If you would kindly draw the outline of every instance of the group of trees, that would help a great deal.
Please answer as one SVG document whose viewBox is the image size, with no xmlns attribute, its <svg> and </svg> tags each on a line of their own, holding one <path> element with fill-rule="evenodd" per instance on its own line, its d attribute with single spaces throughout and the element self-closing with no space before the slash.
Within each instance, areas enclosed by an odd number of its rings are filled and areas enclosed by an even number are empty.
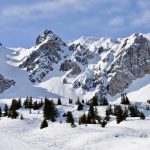
<svg viewBox="0 0 150 150">
<path fill-rule="evenodd" d="M 143 112 L 141 110 L 140 112 L 136 105 L 135 106 L 133 105 L 129 105 L 128 107 L 124 106 L 124 107 L 120 105 L 114 105 L 113 107 L 110 105 L 109 105 L 106 110 L 106 115 L 108 118 L 111 114 L 112 115 L 116 116 L 116 120 L 117 124 L 118 124 L 124 120 L 126 120 L 127 117 L 140 117 L 140 119 L 145 119 L 145 116 Z"/>
<path fill-rule="evenodd" d="M 10 107 L 6 104 L 4 106 L 3 112 L 0 106 L 0 117 L 3 117 L 1 116 L 5 117 L 6 117 L 6 116 L 10 118 L 15 119 L 19 116 L 19 112 L 18 114 L 17 110 L 22 107 L 21 100 L 22 99 L 15 100 L 17 99 L 13 99 L 11 104 Z"/>
<path fill-rule="evenodd" d="M 55 122 L 58 115 L 58 111 L 54 102 L 52 101 L 54 100 L 50 100 L 47 98 L 46 97 L 44 102 L 43 109 L 43 118 L 44 118 L 41 124 L 40 128 L 42 129 L 46 127 L 48 127 L 48 123 L 47 120 L 49 120 L 53 122 Z M 58 101 L 58 105 L 61 104 L 61 100 L 59 98 Z"/>
<path fill-rule="evenodd" d="M 121 104 L 130 105 L 130 103 L 129 98 L 128 98 L 126 93 L 122 93 L 121 96 Z"/>
<path fill-rule="evenodd" d="M 41 98 L 41 101 L 37 102 L 38 101 L 34 101 L 33 102 L 32 97 L 27 97 L 23 104 L 24 108 L 36 110 L 40 109 L 43 105 L 43 101 Z"/>
<path fill-rule="evenodd" d="M 104 119 L 98 115 L 97 107 L 95 107 L 91 104 L 89 107 L 89 109 L 87 115 L 85 113 L 79 117 L 79 125 L 84 124 L 98 124 L 96 123 L 101 124 L 102 128 L 103 126 L 104 128 L 107 123 L 107 121 L 104 117 Z"/>
<path fill-rule="evenodd" d="M 123 121 L 128 117 L 140 117 L 140 119 L 145 119 L 145 116 L 143 112 L 138 109 L 136 105 L 131 105 L 131 104 L 125 92 L 121 95 L 121 105 L 109 105 L 108 104 L 107 98 L 103 97 L 104 98 L 99 98 L 95 95 L 93 98 L 86 102 L 82 99 L 81 103 L 79 97 L 75 103 L 77 106 L 77 110 L 79 111 L 83 110 L 83 109 L 86 104 L 89 108 L 88 112 L 83 114 L 79 118 L 79 125 L 84 124 L 100 124 L 103 128 L 111 118 L 109 117 L 112 115 L 116 117 L 116 120 L 117 124 L 118 124 Z M 0 117 L 7 116 L 13 119 L 16 119 L 19 115 L 18 111 L 17 110 L 23 107 L 23 108 L 28 109 L 29 109 L 31 113 L 31 109 L 36 110 L 43 109 L 43 119 L 40 128 L 42 129 L 46 127 L 48 127 L 48 121 L 56 122 L 55 121 L 59 114 L 56 105 L 62 105 L 61 99 L 59 97 L 57 102 L 55 105 L 54 101 L 47 98 L 45 98 L 43 102 L 42 98 L 41 101 L 34 101 L 33 102 L 32 97 L 27 97 L 23 103 L 20 97 L 17 101 L 17 99 L 13 99 L 11 104 L 10 107 L 6 104 L 5 105 L 2 111 L 1 106 L 0 108 Z M 64 113 L 63 117 L 66 117 L 66 122 L 71 124 L 72 127 L 75 127 L 74 119 L 73 115 L 71 111 L 66 112 L 68 113 Z M 98 113 L 97 106 L 105 106 L 103 105 L 108 105 L 105 112 L 105 117 L 102 118 Z M 69 104 L 72 104 L 73 100 L 69 98 Z M 22 114 L 20 114 L 20 120 L 24 119 L 24 118 Z M 146 110 L 149 110 L 149 105 L 146 105 Z"/>
<path fill-rule="evenodd" d="M 106 97 L 103 97 L 99 98 L 99 97 L 95 95 L 95 97 L 94 95 L 92 99 L 91 99 L 89 103 L 93 105 L 94 106 L 100 106 L 98 105 L 103 106 L 104 106 L 108 105 L 108 101 Z"/>
</svg>

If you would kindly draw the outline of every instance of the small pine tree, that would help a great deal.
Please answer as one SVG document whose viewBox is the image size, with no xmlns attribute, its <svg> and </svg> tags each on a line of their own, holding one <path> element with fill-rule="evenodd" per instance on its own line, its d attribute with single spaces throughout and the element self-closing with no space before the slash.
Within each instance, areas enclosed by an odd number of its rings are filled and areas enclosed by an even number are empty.
<svg viewBox="0 0 150 150">
<path fill-rule="evenodd" d="M 139 117 L 140 115 L 140 113 L 136 105 L 134 106 L 128 106 L 128 109 L 130 113 L 130 117 Z"/>
<path fill-rule="evenodd" d="M 121 104 L 130 105 L 130 102 L 126 94 L 127 93 L 123 93 L 122 95 L 121 93 Z"/>
<path fill-rule="evenodd" d="M 130 116 L 127 114 L 129 113 L 128 108 L 127 110 L 126 106 L 123 112 L 123 120 L 127 120 L 125 119 Z"/>
<path fill-rule="evenodd" d="M 87 118 L 86 114 L 83 114 L 83 115 L 79 117 L 79 125 L 83 124 L 87 124 Z"/>
<path fill-rule="evenodd" d="M 80 103 L 80 101 L 79 96 L 77 100 L 75 103 L 77 105 L 81 104 Z"/>
<path fill-rule="evenodd" d="M 96 120 L 98 116 L 98 114 L 97 109 L 94 109 L 93 105 L 90 105 L 89 112 L 88 110 L 88 115 L 87 119 L 88 123 L 91 122 L 89 123 L 96 124 Z M 89 120 L 88 121 L 88 119 L 89 119 Z"/>
<path fill-rule="evenodd" d="M 83 104 L 79 103 L 77 109 L 78 111 L 83 110 Z"/>
<path fill-rule="evenodd" d="M 48 127 L 48 123 L 46 119 L 44 119 L 41 124 L 40 129 L 42 129 Z"/>
<path fill-rule="evenodd" d="M 145 120 L 145 116 L 143 112 L 141 110 L 140 114 L 140 118 L 141 120 Z"/>
<path fill-rule="evenodd" d="M 117 123 L 118 124 L 124 120 L 123 110 L 121 106 L 119 104 L 117 107 L 116 119 Z"/>
<path fill-rule="evenodd" d="M 58 112 L 54 102 L 53 101 L 53 100 L 50 101 L 49 99 L 45 98 L 44 106 L 43 109 L 43 113 L 44 119 L 53 121 L 54 122 L 58 114 Z"/>
<path fill-rule="evenodd" d="M 8 114 L 8 106 L 9 105 L 5 104 L 4 109 L 4 114 L 2 115 L 7 116 Z"/>
<path fill-rule="evenodd" d="M 83 105 L 85 103 L 83 98 L 82 101 Z"/>
<path fill-rule="evenodd" d="M 58 100 L 57 105 L 62 105 L 61 100 L 59 97 Z"/>
<path fill-rule="evenodd" d="M 72 99 L 69 98 L 69 104 L 72 104 Z"/>
<path fill-rule="evenodd" d="M 100 105 L 104 106 L 108 105 L 108 101 L 106 97 L 102 97 L 99 101 L 100 101 Z"/>
<path fill-rule="evenodd" d="M 98 99 L 96 95 L 90 100 L 92 105 L 94 106 L 98 106 Z"/>
<path fill-rule="evenodd" d="M 69 123 L 74 124 L 74 119 L 71 111 L 68 111 L 67 114 L 66 122 Z"/>
<path fill-rule="evenodd" d="M 113 110 L 111 105 L 109 105 L 106 109 L 105 113 L 107 117 L 107 115 L 112 115 L 113 114 Z"/>
<path fill-rule="evenodd" d="M 105 118 L 106 121 L 110 121 L 110 116 L 108 115 L 106 115 Z"/>
<path fill-rule="evenodd" d="M 19 116 L 18 112 L 14 109 L 15 110 L 9 110 L 8 117 L 12 118 L 10 119 L 15 119 Z"/>
</svg>

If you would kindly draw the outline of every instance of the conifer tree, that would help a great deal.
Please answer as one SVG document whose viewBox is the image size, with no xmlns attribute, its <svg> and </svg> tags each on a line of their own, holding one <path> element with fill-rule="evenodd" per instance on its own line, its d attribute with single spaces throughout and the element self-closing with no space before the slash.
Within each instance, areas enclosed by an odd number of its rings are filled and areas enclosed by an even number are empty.
<svg viewBox="0 0 150 150">
<path fill-rule="evenodd" d="M 91 99 L 91 104 L 94 106 L 98 106 L 98 99 L 96 95 Z"/>
<path fill-rule="evenodd" d="M 73 126 L 74 122 L 74 119 L 71 111 L 68 111 L 67 114 L 66 122 L 69 123 L 71 123 Z"/>
<path fill-rule="evenodd" d="M 83 98 L 82 101 L 83 105 L 85 103 Z"/>
<path fill-rule="evenodd" d="M 113 114 L 113 110 L 111 105 L 109 105 L 106 109 L 106 113 L 105 111 L 107 117 L 107 115 L 112 115 Z"/>
<path fill-rule="evenodd" d="M 96 123 L 97 113 L 94 108 L 93 105 L 90 105 L 90 107 L 88 112 L 88 116 L 89 118 L 88 119 L 92 120 L 90 121 L 93 125 L 94 124 Z"/>
<path fill-rule="evenodd" d="M 72 104 L 72 99 L 69 98 L 69 104 Z"/>
<path fill-rule="evenodd" d="M 36 100 L 35 102 L 34 100 L 33 105 L 33 110 L 38 110 L 39 108 L 39 106 Z"/>
<path fill-rule="evenodd" d="M 83 110 L 83 104 L 79 103 L 77 109 L 78 111 Z"/>
<path fill-rule="evenodd" d="M 79 96 L 75 104 L 78 105 L 80 104 L 80 101 Z"/>
<path fill-rule="evenodd" d="M 121 106 L 119 104 L 117 107 L 116 119 L 117 123 L 118 124 L 124 120 L 123 110 Z"/>
<path fill-rule="evenodd" d="M 40 129 L 42 129 L 48 127 L 48 123 L 46 119 L 44 119 L 41 124 Z"/>
<path fill-rule="evenodd" d="M 8 117 L 12 118 L 10 119 L 15 119 L 19 116 L 18 112 L 14 109 L 12 109 L 8 111 Z"/>
<path fill-rule="evenodd" d="M 145 116 L 143 112 L 141 110 L 140 114 L 140 118 L 141 120 L 145 120 Z"/>
<path fill-rule="evenodd" d="M 129 106 L 128 109 L 130 113 L 130 117 L 139 117 L 140 115 L 140 113 L 136 105 L 134 106 Z"/>
<path fill-rule="evenodd" d="M 53 121 L 54 122 L 58 114 L 57 113 L 57 109 L 54 102 L 53 101 L 52 99 L 51 101 L 46 98 L 45 99 L 43 110 L 44 119 Z"/>
<path fill-rule="evenodd" d="M 87 118 L 86 114 L 83 114 L 83 115 L 79 117 L 79 125 L 83 124 L 87 124 Z"/>
<path fill-rule="evenodd" d="M 100 101 L 100 105 L 104 106 L 108 105 L 108 101 L 106 97 L 102 97 L 99 101 Z"/>
<path fill-rule="evenodd" d="M 8 106 L 9 105 L 5 104 L 4 109 L 4 116 L 7 116 L 8 114 Z"/>
<path fill-rule="evenodd" d="M 59 97 L 58 100 L 57 105 L 62 105 L 61 100 Z"/>
<path fill-rule="evenodd" d="M 106 122 L 107 121 L 110 121 L 110 115 L 107 114 L 105 117 Z"/>
</svg>

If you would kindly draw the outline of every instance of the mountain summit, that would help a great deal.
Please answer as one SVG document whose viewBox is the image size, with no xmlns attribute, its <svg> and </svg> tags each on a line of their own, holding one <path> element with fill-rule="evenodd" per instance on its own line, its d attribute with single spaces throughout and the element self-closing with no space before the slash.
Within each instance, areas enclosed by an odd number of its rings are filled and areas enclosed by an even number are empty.
<svg viewBox="0 0 150 150">
<path fill-rule="evenodd" d="M 150 73 L 150 55 L 149 34 L 134 34 L 128 37 L 124 38 L 111 39 L 106 37 L 102 38 L 82 37 L 74 41 L 67 43 L 51 31 L 46 29 L 43 34 L 36 38 L 35 46 L 29 49 L 13 49 L 9 55 L 9 64 L 24 70 L 24 73 L 27 74 L 30 81 L 33 86 L 36 85 L 37 87 L 47 89 L 48 91 L 59 95 L 59 96 L 75 98 L 80 97 L 86 97 L 88 98 L 96 94 L 96 95 L 100 97 L 107 96 L 113 96 L 124 91 L 130 87 L 130 85 L 138 79 L 141 79 Z M 11 78 L 16 83 L 15 79 Z"/>
</svg>

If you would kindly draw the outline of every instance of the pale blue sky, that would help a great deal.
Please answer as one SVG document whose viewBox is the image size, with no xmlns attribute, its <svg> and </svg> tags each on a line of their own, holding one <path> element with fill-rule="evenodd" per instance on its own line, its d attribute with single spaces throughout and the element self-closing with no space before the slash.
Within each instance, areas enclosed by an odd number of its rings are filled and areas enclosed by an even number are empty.
<svg viewBox="0 0 150 150">
<path fill-rule="evenodd" d="M 5 46 L 10 47 L 30 47 L 34 44 L 36 36 L 42 33 L 44 29 L 48 28 L 54 32 L 58 35 L 64 40 L 69 40 L 76 39 L 82 36 L 93 36 L 100 37 L 104 36 L 119 37 L 129 36 L 128 35 L 139 32 L 146 33 L 150 32 L 150 0 L 0 0 L 0 40 Z"/>
</svg>

